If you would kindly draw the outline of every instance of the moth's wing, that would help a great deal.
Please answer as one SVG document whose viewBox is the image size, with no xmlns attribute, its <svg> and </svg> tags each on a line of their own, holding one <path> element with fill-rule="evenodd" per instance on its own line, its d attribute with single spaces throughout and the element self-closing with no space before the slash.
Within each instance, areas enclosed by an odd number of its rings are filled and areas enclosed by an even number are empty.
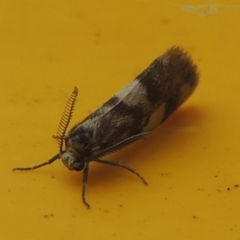
<svg viewBox="0 0 240 240">
<path fill-rule="evenodd" d="M 142 138 L 149 134 L 152 129 L 146 127 L 152 114 L 151 106 L 143 109 L 143 104 L 144 104 L 141 93 L 141 87 L 136 80 L 109 100 L 109 101 L 79 124 L 71 129 L 67 137 L 67 145 L 72 146 L 75 141 L 78 147 L 83 145 L 81 155 L 86 155 L 85 152 L 88 153 L 88 159 L 92 159 L 101 156 L 105 155 L 118 150 L 132 143 L 133 142 Z M 131 103 L 132 98 L 131 93 L 132 91 L 140 93 L 134 95 L 134 104 Z M 139 103 L 139 106 L 134 105 Z"/>
<path fill-rule="evenodd" d="M 109 147 L 110 148 L 103 149 L 101 152 L 96 155 L 91 157 L 91 159 L 98 158 L 100 158 L 104 156 L 117 151 L 125 147 L 138 140 L 140 140 L 144 138 L 150 134 L 152 133 L 150 132 L 146 132 L 144 133 L 138 134 L 130 137 L 114 145 Z M 94 146 L 92 146 L 93 148 L 94 150 Z"/>
<path fill-rule="evenodd" d="M 79 124 L 72 128 L 69 133 L 66 140 L 66 146 L 72 146 L 75 144 L 82 156 L 88 156 L 88 158 L 107 154 L 117 150 L 139 139 L 155 129 L 159 125 L 164 121 L 189 97 L 194 90 L 198 82 L 198 75 L 196 68 L 191 59 L 181 48 L 174 47 L 158 58 L 145 70 L 140 74 L 129 84 L 103 105 Z"/>
</svg>

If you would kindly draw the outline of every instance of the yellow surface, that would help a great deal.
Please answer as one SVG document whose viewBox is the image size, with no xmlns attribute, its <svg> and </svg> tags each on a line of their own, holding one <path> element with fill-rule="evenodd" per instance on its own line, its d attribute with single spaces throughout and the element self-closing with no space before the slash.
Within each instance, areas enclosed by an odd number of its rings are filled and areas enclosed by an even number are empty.
<svg viewBox="0 0 240 240">
<path fill-rule="evenodd" d="M 158 0 L 72 1 L 17 1 L 9 0 L 0 2 L 0 25 L 1 137 L 0 142 L 1 150 L 0 187 L 1 191 L 0 218 L 0 239 L 72 239 L 176 239 L 240 239 L 240 214 L 240 146 L 239 116 L 240 62 L 240 6 L 239 1 L 218 1 L 214 3 L 203 1 L 162 1 Z M 92 208 L 88 211 L 81 202 L 82 172 L 69 172 L 60 161 L 32 172 L 10 172 L 13 167 L 32 166 L 45 161 L 58 152 L 58 146 L 50 137 L 55 134 L 63 109 L 75 85 L 79 88 L 79 96 L 71 126 L 85 117 L 127 84 L 155 58 L 174 45 L 180 45 L 190 52 L 201 73 L 200 84 L 190 99 L 171 118 L 144 141 L 135 144 L 108 158 L 121 161 L 139 171 L 147 180 L 150 186 L 145 187 L 136 177 L 122 169 L 91 163 L 87 198 Z"/>
</svg>

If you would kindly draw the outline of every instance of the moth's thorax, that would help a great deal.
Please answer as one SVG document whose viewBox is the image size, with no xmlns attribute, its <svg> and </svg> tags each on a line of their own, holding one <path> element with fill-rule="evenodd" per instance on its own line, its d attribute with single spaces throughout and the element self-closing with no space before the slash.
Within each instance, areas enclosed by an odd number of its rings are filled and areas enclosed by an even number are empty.
<svg viewBox="0 0 240 240">
<path fill-rule="evenodd" d="M 66 147 L 65 151 L 61 154 L 61 158 L 64 164 L 68 169 L 73 170 L 80 171 L 84 169 L 86 161 L 88 161 L 89 158 L 91 154 L 91 151 L 89 151 L 89 147 L 91 140 L 91 134 L 88 133 L 90 132 L 82 128 L 81 124 L 79 124 L 72 129 L 66 137 L 65 140 L 65 147 Z"/>
<path fill-rule="evenodd" d="M 81 151 L 81 149 L 83 149 L 91 143 L 93 138 L 94 125 L 93 122 L 85 121 L 82 123 L 80 123 L 76 125 L 70 130 L 68 134 L 65 138 L 65 142 L 66 148 L 69 147 L 75 148 L 79 151 Z"/>
</svg>

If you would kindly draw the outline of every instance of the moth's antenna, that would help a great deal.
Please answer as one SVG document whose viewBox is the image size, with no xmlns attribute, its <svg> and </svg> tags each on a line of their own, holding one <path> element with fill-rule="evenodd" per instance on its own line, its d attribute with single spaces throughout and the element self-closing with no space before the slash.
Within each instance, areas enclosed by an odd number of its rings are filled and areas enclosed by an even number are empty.
<svg viewBox="0 0 240 240">
<path fill-rule="evenodd" d="M 65 137 L 66 131 L 71 120 L 73 113 L 76 100 L 78 95 L 78 91 L 77 87 L 74 87 L 74 90 L 71 95 L 66 105 L 63 113 L 57 130 L 57 135 L 54 137 L 56 138 L 60 148 L 60 153 L 62 152 L 63 142 Z"/>
</svg>

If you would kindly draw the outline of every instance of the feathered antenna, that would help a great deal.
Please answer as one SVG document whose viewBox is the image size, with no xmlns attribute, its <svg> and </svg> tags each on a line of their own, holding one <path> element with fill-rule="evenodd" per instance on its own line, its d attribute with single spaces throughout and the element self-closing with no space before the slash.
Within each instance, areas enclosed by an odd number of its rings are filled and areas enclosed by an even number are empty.
<svg viewBox="0 0 240 240">
<path fill-rule="evenodd" d="M 57 135 L 53 137 L 56 138 L 60 148 L 60 154 L 62 151 L 63 143 L 67 129 L 72 117 L 76 100 L 76 99 L 78 95 L 78 91 L 77 87 L 74 87 L 74 90 L 71 95 L 66 105 L 63 113 L 57 130 Z"/>
</svg>

